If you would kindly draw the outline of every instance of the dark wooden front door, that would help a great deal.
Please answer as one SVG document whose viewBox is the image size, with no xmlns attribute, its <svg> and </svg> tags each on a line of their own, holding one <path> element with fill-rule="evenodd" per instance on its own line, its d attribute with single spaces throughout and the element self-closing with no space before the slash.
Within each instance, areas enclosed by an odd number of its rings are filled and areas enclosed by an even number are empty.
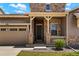
<svg viewBox="0 0 79 59">
<path fill-rule="evenodd" d="M 35 43 L 43 43 L 44 41 L 44 36 L 43 38 L 44 34 L 43 31 L 44 33 L 43 28 L 43 24 L 36 24 L 36 32 L 35 39 Z"/>
<path fill-rule="evenodd" d="M 36 24 L 36 41 L 39 42 L 43 40 L 43 29 L 42 24 Z"/>
</svg>

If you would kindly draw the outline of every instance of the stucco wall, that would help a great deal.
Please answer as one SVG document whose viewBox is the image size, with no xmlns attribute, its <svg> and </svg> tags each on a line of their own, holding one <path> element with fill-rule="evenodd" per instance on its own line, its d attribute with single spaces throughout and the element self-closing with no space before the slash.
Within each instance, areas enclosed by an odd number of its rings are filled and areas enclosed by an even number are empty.
<svg viewBox="0 0 79 59">
<path fill-rule="evenodd" d="M 79 48 L 79 28 L 77 26 L 77 21 L 76 17 L 72 14 L 69 15 L 68 24 L 68 42 L 70 46 L 77 48 Z"/>
</svg>

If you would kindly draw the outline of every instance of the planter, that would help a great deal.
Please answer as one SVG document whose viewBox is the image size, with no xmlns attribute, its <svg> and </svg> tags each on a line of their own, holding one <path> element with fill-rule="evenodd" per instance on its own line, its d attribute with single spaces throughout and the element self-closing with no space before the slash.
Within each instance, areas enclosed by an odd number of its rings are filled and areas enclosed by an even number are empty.
<svg viewBox="0 0 79 59">
<path fill-rule="evenodd" d="M 55 50 L 59 51 L 64 49 L 62 48 L 56 48 Z"/>
</svg>

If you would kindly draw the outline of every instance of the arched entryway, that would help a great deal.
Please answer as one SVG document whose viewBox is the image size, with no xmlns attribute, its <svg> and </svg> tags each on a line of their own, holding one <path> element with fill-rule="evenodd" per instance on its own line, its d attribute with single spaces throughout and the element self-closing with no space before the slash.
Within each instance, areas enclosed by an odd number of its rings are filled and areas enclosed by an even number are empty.
<svg viewBox="0 0 79 59">
<path fill-rule="evenodd" d="M 45 43 L 44 36 L 44 17 L 35 17 L 33 21 L 33 33 L 34 37 L 33 35 L 34 39 L 33 37 L 33 43 L 36 44 L 44 44 Z"/>
</svg>

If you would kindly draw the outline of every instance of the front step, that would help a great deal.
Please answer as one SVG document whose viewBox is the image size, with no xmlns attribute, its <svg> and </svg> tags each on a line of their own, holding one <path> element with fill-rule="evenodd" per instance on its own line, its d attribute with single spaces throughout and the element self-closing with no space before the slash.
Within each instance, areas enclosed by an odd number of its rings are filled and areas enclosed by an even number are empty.
<svg viewBox="0 0 79 59">
<path fill-rule="evenodd" d="M 47 47 L 45 46 L 34 46 L 34 50 L 47 50 Z"/>
<path fill-rule="evenodd" d="M 47 46 L 44 44 L 34 44 L 34 46 Z"/>
<path fill-rule="evenodd" d="M 33 44 L 29 45 L 30 44 L 26 45 L 26 48 L 33 48 L 33 50 L 50 50 L 55 47 L 54 45 L 50 45 L 42 44 Z"/>
<path fill-rule="evenodd" d="M 45 44 L 34 44 L 34 50 L 47 50 L 47 48 Z"/>
</svg>

